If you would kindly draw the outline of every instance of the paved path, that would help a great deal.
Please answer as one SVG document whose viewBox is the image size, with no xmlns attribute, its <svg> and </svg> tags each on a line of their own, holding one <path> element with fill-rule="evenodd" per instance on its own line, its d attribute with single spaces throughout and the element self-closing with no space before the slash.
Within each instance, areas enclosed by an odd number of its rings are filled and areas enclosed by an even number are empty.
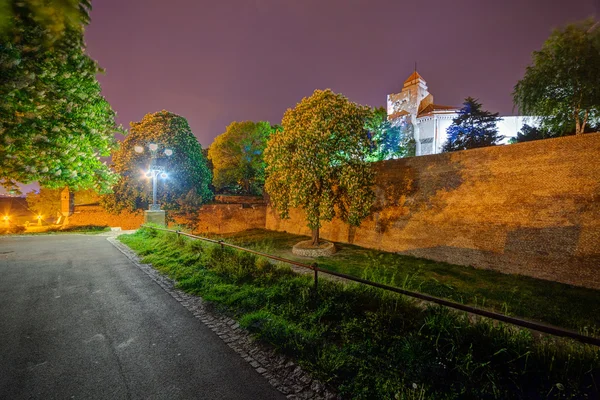
<svg viewBox="0 0 600 400">
<path fill-rule="evenodd" d="M 46 236 L 0 237 L 0 399 L 281 399 L 285 398 L 211 331 L 154 282 L 102 236 L 82 235 L 50 235 Z"/>
</svg>

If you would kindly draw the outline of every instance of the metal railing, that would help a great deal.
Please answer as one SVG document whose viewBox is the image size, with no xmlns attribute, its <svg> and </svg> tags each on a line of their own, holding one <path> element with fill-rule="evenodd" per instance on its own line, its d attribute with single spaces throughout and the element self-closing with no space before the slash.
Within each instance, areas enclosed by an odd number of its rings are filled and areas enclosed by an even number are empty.
<svg viewBox="0 0 600 400">
<path fill-rule="evenodd" d="M 600 347 L 600 338 L 583 335 L 577 332 L 541 323 L 514 317 L 455 302 L 417 292 L 407 290 L 392 286 L 370 281 L 353 276 L 321 268 L 315 263 L 309 265 L 292 260 L 227 243 L 222 240 L 216 240 L 194 235 L 176 230 L 165 229 L 152 226 L 142 225 L 142 227 L 172 233 L 179 235 L 220 245 L 221 248 L 228 247 L 292 265 L 312 270 L 314 274 L 314 288 L 316 293 L 318 286 L 318 273 L 320 272 L 370 286 L 441 305 L 499 321 L 541 332 L 556 336 L 571 338 L 580 342 Z"/>
</svg>

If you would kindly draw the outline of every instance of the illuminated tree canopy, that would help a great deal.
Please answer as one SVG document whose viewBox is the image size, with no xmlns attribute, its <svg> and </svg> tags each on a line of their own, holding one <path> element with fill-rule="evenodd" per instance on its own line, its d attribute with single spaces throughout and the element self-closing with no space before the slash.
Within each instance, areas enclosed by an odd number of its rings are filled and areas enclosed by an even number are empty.
<svg viewBox="0 0 600 400">
<path fill-rule="evenodd" d="M 306 212 L 308 227 L 313 231 L 313 245 L 317 245 L 319 240 L 319 229 L 323 221 L 331 221 L 336 215 L 349 224 L 356 226 L 369 214 L 374 195 L 371 187 L 374 175 L 366 159 L 370 146 L 369 138 L 365 127 L 366 121 L 371 115 L 369 108 L 360 106 L 351 102 L 345 97 L 330 90 L 316 90 L 311 97 L 305 98 L 292 109 L 288 109 L 285 113 L 282 122 L 283 131 L 274 133 L 269 140 L 265 152 L 267 177 L 265 187 L 274 207 L 282 218 L 288 218 L 290 207 L 300 207 Z"/>
<path fill-rule="evenodd" d="M 27 183 L 37 181 L 43 187 L 54 188 L 68 186 L 76 190 L 92 188 L 98 191 L 108 191 L 118 178 L 101 159 L 102 155 L 107 157 L 116 146 L 114 134 L 118 129 L 115 123 L 115 114 L 102 95 L 96 76 L 100 69 L 96 63 L 84 53 L 83 25 L 67 25 L 57 38 L 37 20 L 37 16 L 27 6 L 36 2 L 19 2 L 9 29 L 0 35 L 0 155 L 0 184 L 12 190 L 17 182 Z"/>
<path fill-rule="evenodd" d="M 168 175 L 167 179 L 159 179 L 157 200 L 165 210 L 178 210 L 181 205 L 181 199 L 185 198 L 198 204 L 212 200 L 213 195 L 209 187 L 212 178 L 200 144 L 192 132 L 186 119 L 178 115 L 164 111 L 145 115 L 141 122 L 131 122 L 131 128 L 118 151 L 113 154 L 113 167 L 121 176 L 112 193 L 104 197 L 102 202 L 105 208 L 113 212 L 124 210 L 134 211 L 142 208 L 146 209 L 152 201 L 152 181 L 145 176 L 151 161 L 150 143 L 158 145 L 156 163 L 164 169 Z M 164 151 L 168 149 L 173 152 L 169 157 Z"/>
<path fill-rule="evenodd" d="M 411 131 L 408 129 L 407 125 L 392 124 L 387 117 L 387 112 L 385 108 L 381 107 L 372 109 L 372 114 L 368 119 L 365 127 L 369 133 L 371 144 L 370 150 L 367 156 L 367 161 L 380 161 L 407 157 L 415 155 L 415 141 Z"/>
<path fill-rule="evenodd" d="M 513 93 L 514 101 L 521 113 L 542 117 L 542 126 L 554 135 L 575 134 L 583 133 L 592 126 L 598 126 L 600 117 L 600 30 L 597 26 L 593 28 L 594 20 L 589 20 L 575 24 L 571 24 L 562 29 L 555 30 L 543 45 L 542 49 L 533 53 L 533 64 L 527 67 L 525 75 L 516 85 Z"/>
<path fill-rule="evenodd" d="M 91 9 L 91 0 L 0 0 L 0 34 L 6 33 L 14 28 L 16 19 L 25 14 L 30 15 L 37 25 L 45 31 L 48 40 L 52 41 L 61 37 L 68 28 L 78 28 L 82 23 L 89 24 L 89 12 Z"/>
<path fill-rule="evenodd" d="M 482 104 L 475 99 L 469 97 L 464 101 L 462 109 L 460 109 L 458 117 L 454 118 L 452 124 L 447 130 L 448 138 L 443 147 L 444 152 L 456 151 L 496 145 L 504 137 L 498 134 L 497 122 L 500 118 L 498 113 L 492 113 L 488 111 L 482 110 Z"/>
<path fill-rule="evenodd" d="M 265 166 L 263 155 L 267 140 L 274 129 L 268 122 L 258 122 L 246 121 L 244 122 L 232 122 L 223 134 L 217 136 L 209 148 L 208 157 L 213 165 L 213 183 L 215 190 L 239 194 L 249 195 L 253 194 L 258 195 L 262 193 L 265 177 Z"/>
</svg>

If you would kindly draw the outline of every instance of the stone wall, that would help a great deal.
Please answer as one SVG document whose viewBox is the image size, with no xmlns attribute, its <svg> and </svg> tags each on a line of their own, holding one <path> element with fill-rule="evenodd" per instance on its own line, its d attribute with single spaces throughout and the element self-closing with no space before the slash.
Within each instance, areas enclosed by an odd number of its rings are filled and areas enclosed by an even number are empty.
<svg viewBox="0 0 600 400">
<path fill-rule="evenodd" d="M 221 195 L 216 195 L 214 200 L 216 203 L 239 204 L 267 204 L 263 196 L 255 196 Z"/>
<path fill-rule="evenodd" d="M 437 260 L 518 274 L 600 289 L 600 162 L 600 133 L 547 140 L 381 162 L 376 165 L 377 172 L 376 185 L 377 201 L 370 216 L 357 228 L 351 228 L 337 219 L 323 225 L 321 236 L 330 240 Z M 309 235 L 301 210 L 291 210 L 289 220 L 280 220 L 272 209 L 267 208 L 266 229 Z"/>
<path fill-rule="evenodd" d="M 117 215 L 110 214 L 97 204 L 93 204 L 89 205 L 76 205 L 74 212 L 68 219 L 68 226 L 89 226 L 87 225 L 99 226 L 120 227 L 124 230 L 136 229 L 140 227 L 143 222 L 143 213 L 140 211 L 139 213 L 123 212 Z"/>
<path fill-rule="evenodd" d="M 208 204 L 201 207 L 198 212 L 198 221 L 193 231 L 196 233 L 229 233 L 258 228 L 265 229 L 266 211 L 266 204 L 245 204 Z"/>
</svg>

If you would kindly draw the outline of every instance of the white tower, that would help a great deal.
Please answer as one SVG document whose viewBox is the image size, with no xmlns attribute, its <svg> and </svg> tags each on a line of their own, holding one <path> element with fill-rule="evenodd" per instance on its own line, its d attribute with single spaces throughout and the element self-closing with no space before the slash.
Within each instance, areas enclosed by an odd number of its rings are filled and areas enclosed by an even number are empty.
<svg viewBox="0 0 600 400">
<path fill-rule="evenodd" d="M 428 91 L 426 81 L 415 71 L 405 81 L 401 92 L 396 94 L 391 94 L 387 96 L 387 112 L 389 121 L 399 123 L 406 122 L 412 124 L 414 135 L 417 145 L 417 154 L 420 154 L 420 137 L 419 126 L 417 123 L 417 117 L 426 107 L 433 104 L 433 97 Z"/>
</svg>

